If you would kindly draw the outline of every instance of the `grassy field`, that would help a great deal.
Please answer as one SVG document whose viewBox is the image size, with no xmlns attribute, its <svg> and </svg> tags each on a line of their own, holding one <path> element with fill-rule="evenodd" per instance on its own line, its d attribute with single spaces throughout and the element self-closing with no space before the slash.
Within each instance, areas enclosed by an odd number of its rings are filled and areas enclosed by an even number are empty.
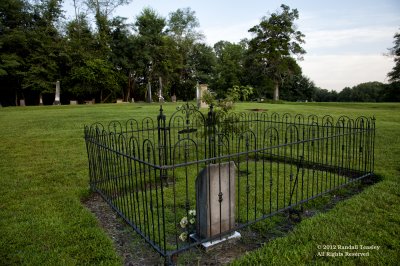
<svg viewBox="0 0 400 266">
<path fill-rule="evenodd" d="M 124 120 L 149 116 L 155 119 L 158 113 L 159 105 L 134 104 L 118 105 L 117 104 L 101 105 L 57 106 L 6 108 L 0 108 L 0 265 L 74 265 L 79 264 L 102 265 L 121 265 L 122 259 L 116 254 L 111 240 L 99 226 L 97 220 L 80 202 L 89 195 L 87 161 L 85 145 L 83 138 L 83 125 L 98 121 Z M 331 211 L 319 214 L 303 221 L 290 233 L 285 237 L 275 239 L 256 251 L 247 254 L 233 263 L 238 265 L 271 264 L 281 265 L 328 264 L 396 265 L 400 258 L 400 108 L 400 104 L 381 104 L 293 103 L 279 104 L 243 103 L 236 106 L 237 111 L 252 108 L 264 108 L 271 112 L 287 113 L 317 114 L 321 116 L 327 114 L 337 117 L 344 114 L 353 117 L 361 115 L 377 117 L 377 123 L 375 172 L 382 180 L 350 199 L 337 204 Z M 367 257 L 353 256 L 345 256 L 345 251 L 338 246 L 358 245 L 359 249 L 351 252 L 369 252 Z M 167 104 L 163 107 L 168 118 L 176 108 L 176 104 Z M 360 246 L 379 246 L 378 250 L 360 250 Z M 329 257 L 327 252 L 342 252 L 343 256 Z"/>
</svg>

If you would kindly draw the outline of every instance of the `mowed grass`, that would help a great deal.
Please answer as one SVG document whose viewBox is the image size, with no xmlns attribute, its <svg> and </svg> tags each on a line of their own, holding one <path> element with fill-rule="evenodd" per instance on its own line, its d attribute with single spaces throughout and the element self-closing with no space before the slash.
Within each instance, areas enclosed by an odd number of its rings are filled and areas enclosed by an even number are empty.
<svg viewBox="0 0 400 266">
<path fill-rule="evenodd" d="M 130 118 L 152 117 L 156 121 L 159 105 L 133 104 L 109 104 L 99 105 L 28 107 L 0 108 L 0 265 L 74 265 L 78 264 L 105 265 L 121 265 L 123 260 L 116 254 L 111 240 L 100 227 L 95 217 L 84 206 L 81 202 L 89 194 L 87 157 L 83 134 L 83 126 L 97 121 L 104 122 L 115 120 L 124 121 Z M 332 210 L 302 221 L 294 230 L 285 237 L 275 239 L 256 251 L 245 255 L 233 263 L 238 265 L 271 264 L 281 265 L 324 264 L 339 264 L 396 265 L 400 258 L 400 181 L 400 104 L 380 104 L 294 103 L 278 104 L 245 103 L 237 105 L 236 111 L 254 108 L 268 109 L 269 112 L 288 113 L 316 114 L 320 116 L 327 114 L 337 117 L 344 114 L 353 117 L 361 115 L 377 117 L 377 128 L 375 152 L 375 172 L 382 180 L 350 199 L 337 204 Z M 351 245 L 371 245 L 380 246 L 379 250 L 369 250 L 369 257 L 336 257 L 318 256 L 318 252 L 329 251 L 320 249 L 318 245 Z M 168 120 L 177 104 L 165 104 L 163 108 Z"/>
</svg>

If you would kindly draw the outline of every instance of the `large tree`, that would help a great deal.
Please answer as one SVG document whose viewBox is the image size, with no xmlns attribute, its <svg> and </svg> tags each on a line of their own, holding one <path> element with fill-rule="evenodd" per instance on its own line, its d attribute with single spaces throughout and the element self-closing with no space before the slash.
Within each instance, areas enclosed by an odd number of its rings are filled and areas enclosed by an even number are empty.
<svg viewBox="0 0 400 266">
<path fill-rule="evenodd" d="M 166 22 L 165 18 L 161 16 L 154 10 L 150 8 L 145 8 L 137 18 L 135 24 L 134 24 L 137 35 L 134 39 L 134 47 L 133 58 L 135 67 L 134 71 L 135 79 L 140 86 L 149 83 L 158 84 L 160 76 L 165 81 L 168 77 L 170 71 L 172 56 L 174 55 L 173 46 L 166 34 L 165 28 L 166 26 Z M 152 90 L 152 94 L 155 94 L 155 90 Z"/>
<path fill-rule="evenodd" d="M 199 55 L 199 50 L 205 47 L 197 46 L 197 44 L 202 40 L 203 36 L 197 29 L 200 25 L 194 11 L 189 8 L 182 8 L 170 13 L 167 22 L 167 32 L 168 34 L 176 44 L 177 54 L 174 77 L 174 87 L 178 88 L 178 90 L 172 92 L 178 94 L 178 97 L 184 97 L 182 98 L 190 97 L 190 91 L 194 91 L 193 87 L 194 87 L 197 81 L 204 77 L 200 70 L 196 64 L 195 58 Z M 206 52 L 206 49 L 201 50 Z"/>
<path fill-rule="evenodd" d="M 26 1 L 18 0 L 5 0 L 0 2 L 0 81 L 1 85 L 0 92 L 0 102 L 2 106 L 14 105 L 18 105 L 18 97 L 20 97 L 22 80 L 27 67 L 24 59 L 29 55 L 30 50 L 27 36 L 31 23 L 32 18 L 30 12 L 31 7 Z"/>
<path fill-rule="evenodd" d="M 279 100 L 279 87 L 282 82 L 288 75 L 299 74 L 300 69 L 293 57 L 294 55 L 300 60 L 305 51 L 301 46 L 304 42 L 305 35 L 296 29 L 294 21 L 300 17 L 297 9 L 292 9 L 286 5 L 281 5 L 281 10 L 271 14 L 269 17 L 264 17 L 259 24 L 251 28 L 249 32 L 253 33 L 254 37 L 249 43 L 249 51 L 254 64 L 257 65 L 263 75 L 268 75 L 274 85 L 273 100 Z"/>
<path fill-rule="evenodd" d="M 110 40 L 111 55 L 110 60 L 114 65 L 116 70 L 126 77 L 125 80 L 126 81 L 122 90 L 122 94 L 124 101 L 128 101 L 131 97 L 131 93 L 133 89 L 134 81 L 133 69 L 134 67 L 133 57 L 134 43 L 129 29 L 130 25 L 126 23 L 126 18 L 117 17 L 111 20 L 111 42 Z"/>
<path fill-rule="evenodd" d="M 396 33 L 394 36 L 394 47 L 390 49 L 390 56 L 391 54 L 394 58 L 395 65 L 392 70 L 388 73 L 389 81 L 392 82 L 399 82 L 400 80 L 400 33 Z"/>
<path fill-rule="evenodd" d="M 115 99 L 120 91 L 122 80 L 122 78 L 119 72 L 115 71 L 114 66 L 110 62 L 97 58 L 93 59 L 87 59 L 82 66 L 74 68 L 71 72 L 71 78 L 75 84 L 71 91 L 77 96 L 81 98 L 88 99 L 96 98 L 101 102 L 105 102 Z"/>
<path fill-rule="evenodd" d="M 37 2 L 33 7 L 32 18 L 32 24 L 27 34 L 30 51 L 26 58 L 27 69 L 24 73 L 24 77 L 22 81 L 22 87 L 25 93 L 32 93 L 37 96 L 32 98 L 38 99 L 30 103 L 38 103 L 39 99 L 38 95 L 44 93 L 54 93 L 56 80 L 60 80 L 62 76 L 61 67 L 65 58 L 64 48 L 61 35 L 57 27 L 62 17 L 61 0 L 42 0 Z"/>
<path fill-rule="evenodd" d="M 212 85 L 213 90 L 220 94 L 221 96 L 226 93 L 227 90 L 235 86 L 246 85 L 243 84 L 244 66 L 244 61 L 246 50 L 246 44 L 243 42 L 237 44 L 226 41 L 219 41 L 214 45 L 214 49 L 216 56 L 215 76 L 213 81 L 211 85 Z"/>
<path fill-rule="evenodd" d="M 316 87 L 314 83 L 307 77 L 303 75 L 294 75 L 289 79 L 285 82 L 283 84 L 281 88 L 281 98 L 285 100 L 292 101 L 312 101 L 315 99 Z"/>
</svg>

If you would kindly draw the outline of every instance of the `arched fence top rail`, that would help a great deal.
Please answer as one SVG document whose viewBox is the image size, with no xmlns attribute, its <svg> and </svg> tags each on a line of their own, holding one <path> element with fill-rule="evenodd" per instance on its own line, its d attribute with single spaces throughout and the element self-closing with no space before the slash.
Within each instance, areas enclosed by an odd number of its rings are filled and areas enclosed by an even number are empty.
<svg viewBox="0 0 400 266">
<path fill-rule="evenodd" d="M 236 112 L 218 112 L 211 106 L 208 111 L 199 110 L 196 106 L 187 103 L 180 106 L 171 114 L 166 114 L 161 106 L 157 117 L 132 118 L 122 121 L 115 120 L 104 124 L 98 122 L 83 127 L 88 157 L 90 185 L 93 191 L 97 191 L 126 222 L 169 262 L 173 256 L 199 244 L 215 239 L 284 211 L 292 209 L 329 192 L 373 174 L 374 166 L 375 131 L 375 117 L 356 117 L 324 115 L 281 113 L 264 111 Z M 202 217 L 194 217 L 193 210 L 200 210 L 202 204 L 212 204 L 198 196 L 212 192 L 218 203 L 209 210 L 214 209 L 214 216 L 220 219 L 212 222 L 221 230 L 209 237 L 190 239 L 189 227 L 198 227 L 187 222 L 199 223 L 208 221 Z M 198 178 L 212 178 L 207 169 L 217 168 L 214 185 L 203 185 L 203 192 L 199 192 Z M 222 214 L 225 210 L 229 215 L 229 227 L 222 233 L 223 223 Z M 230 204 L 224 205 L 227 200 Z"/>
<path fill-rule="evenodd" d="M 323 128 L 329 128 L 333 130 L 354 129 L 375 129 L 375 117 L 360 116 L 355 118 L 351 118 L 345 115 L 339 116 L 337 119 L 330 115 L 319 116 L 312 114 L 310 115 L 285 113 L 281 115 L 275 112 L 271 113 L 266 111 L 258 112 L 216 112 L 211 108 L 208 113 L 203 113 L 195 106 L 189 103 L 177 107 L 176 111 L 168 118 L 163 112 L 162 106 L 160 109 L 160 115 L 166 123 L 167 129 L 178 127 L 194 128 L 203 126 L 208 127 L 213 126 L 218 128 L 221 124 L 260 123 L 268 125 L 272 125 L 278 127 L 293 125 L 299 126 L 300 128 L 305 127 L 315 126 Z M 96 132 L 102 134 L 107 134 L 112 132 L 116 134 L 125 134 L 127 133 L 151 131 L 159 129 L 159 125 L 157 124 L 157 120 L 150 117 L 145 117 L 140 119 L 133 118 L 129 119 L 124 122 L 115 120 L 108 122 L 105 127 L 101 122 L 96 122 L 89 126 L 85 126 L 89 135 Z M 213 120 L 209 119 L 213 116 Z"/>
</svg>

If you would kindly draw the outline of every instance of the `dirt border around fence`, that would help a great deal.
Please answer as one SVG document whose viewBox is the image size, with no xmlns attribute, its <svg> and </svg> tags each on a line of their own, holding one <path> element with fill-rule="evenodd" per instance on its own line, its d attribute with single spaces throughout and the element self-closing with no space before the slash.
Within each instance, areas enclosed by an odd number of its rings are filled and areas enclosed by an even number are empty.
<svg viewBox="0 0 400 266">
<path fill-rule="evenodd" d="M 207 252 L 200 248 L 194 248 L 190 250 L 179 254 L 178 264 L 189 265 L 216 265 L 227 264 L 243 255 L 247 252 L 252 251 L 262 246 L 275 238 L 284 236 L 289 232 L 303 219 L 309 218 L 319 213 L 324 213 L 335 207 L 338 202 L 345 200 L 359 193 L 368 186 L 380 181 L 378 177 L 368 177 L 360 182 L 360 185 L 350 188 L 344 188 L 345 193 L 338 193 L 338 191 L 327 194 L 329 201 L 322 206 L 306 208 L 290 216 L 288 212 L 282 214 L 283 220 L 277 224 L 275 228 L 269 232 L 261 235 L 249 228 L 240 231 L 242 238 L 237 241 L 224 244 Z M 83 204 L 95 215 L 100 225 L 113 242 L 116 250 L 123 260 L 123 264 L 127 266 L 152 265 L 164 265 L 164 259 L 155 251 L 113 211 L 106 201 L 97 193 L 92 193 L 89 197 L 83 200 Z"/>
</svg>

